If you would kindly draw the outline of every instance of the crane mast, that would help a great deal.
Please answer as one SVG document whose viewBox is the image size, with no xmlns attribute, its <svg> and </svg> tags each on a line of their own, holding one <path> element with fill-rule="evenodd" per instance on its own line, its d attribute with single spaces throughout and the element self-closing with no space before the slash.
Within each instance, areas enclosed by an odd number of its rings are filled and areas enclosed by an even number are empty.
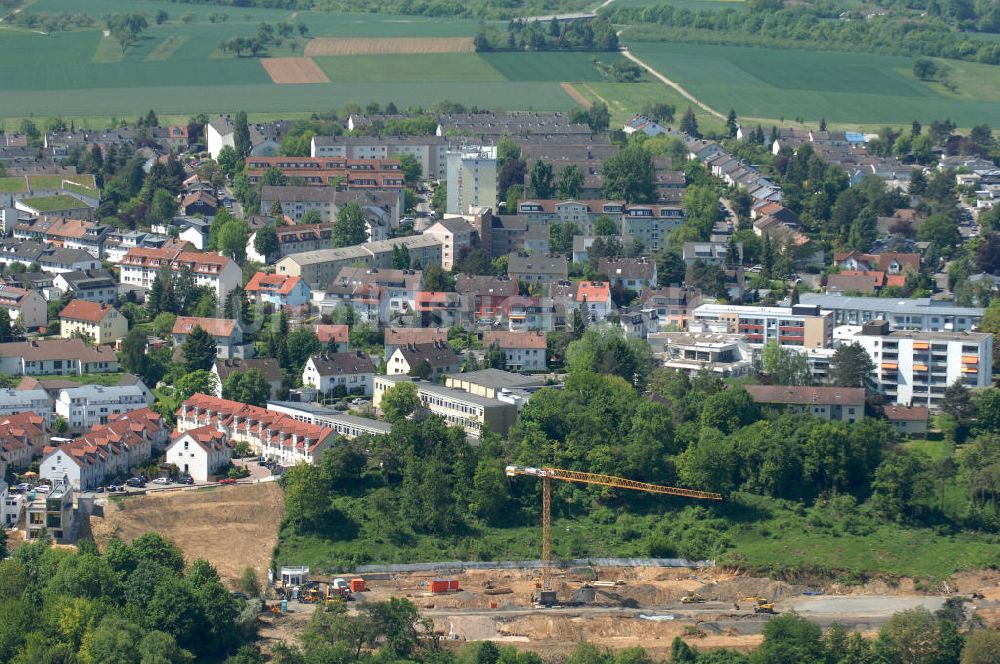
<svg viewBox="0 0 1000 664">
<path fill-rule="evenodd" d="M 722 501 L 722 496 L 718 493 L 658 485 L 609 475 L 544 467 L 540 468 L 514 465 L 508 465 L 505 470 L 507 477 L 526 476 L 541 478 L 542 485 L 542 588 L 550 591 L 551 541 L 551 482 L 555 480 L 627 489 L 664 495 L 671 495 L 689 498 Z"/>
</svg>

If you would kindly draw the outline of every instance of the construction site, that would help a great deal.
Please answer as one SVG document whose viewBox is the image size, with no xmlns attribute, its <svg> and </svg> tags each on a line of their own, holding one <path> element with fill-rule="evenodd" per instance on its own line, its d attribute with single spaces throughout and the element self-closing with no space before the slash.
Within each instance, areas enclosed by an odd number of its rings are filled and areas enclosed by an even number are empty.
<svg viewBox="0 0 1000 664">
<path fill-rule="evenodd" d="M 763 627 L 773 615 L 793 610 L 825 627 L 837 622 L 852 630 L 872 635 L 894 613 L 919 606 L 937 611 L 951 594 L 973 598 L 974 611 L 990 626 L 1000 625 L 1000 572 L 965 573 L 950 580 L 947 594 L 920 593 L 908 579 L 891 584 L 881 581 L 862 586 L 800 586 L 720 569 L 586 566 L 552 570 L 550 585 L 557 598 L 553 605 L 539 605 L 539 569 L 451 569 L 445 567 L 417 572 L 374 572 L 346 577 L 364 581 L 347 605 L 352 612 L 365 602 L 402 598 L 412 601 L 425 617 L 432 618 L 435 631 L 450 643 L 490 640 L 534 651 L 549 659 L 565 655 L 582 640 L 613 649 L 641 646 L 658 658 L 668 657 L 672 640 L 679 636 L 700 649 L 727 648 L 751 650 L 761 643 Z M 286 613 L 265 617 L 262 635 L 265 641 L 294 639 L 323 601 L 288 601 Z M 332 579 L 318 575 L 324 584 Z"/>
</svg>

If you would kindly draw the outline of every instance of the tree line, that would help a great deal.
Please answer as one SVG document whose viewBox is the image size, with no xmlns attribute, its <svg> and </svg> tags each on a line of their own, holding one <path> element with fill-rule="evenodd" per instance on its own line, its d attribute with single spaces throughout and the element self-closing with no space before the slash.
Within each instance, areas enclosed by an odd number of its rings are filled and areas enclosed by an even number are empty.
<svg viewBox="0 0 1000 664">
<path fill-rule="evenodd" d="M 474 39 L 475 50 L 480 52 L 497 51 L 618 51 L 619 43 L 616 31 L 608 20 L 598 17 L 591 19 L 579 19 L 563 23 L 553 18 L 550 22 L 517 20 L 510 21 L 505 28 L 481 26 Z"/>
</svg>

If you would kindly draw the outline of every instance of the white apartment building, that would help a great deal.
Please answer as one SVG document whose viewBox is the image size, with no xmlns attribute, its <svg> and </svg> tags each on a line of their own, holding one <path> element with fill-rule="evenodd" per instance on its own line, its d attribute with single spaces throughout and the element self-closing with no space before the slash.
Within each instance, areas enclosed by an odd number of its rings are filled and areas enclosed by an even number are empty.
<svg viewBox="0 0 1000 664">
<path fill-rule="evenodd" d="M 734 333 L 743 335 L 750 344 L 763 345 L 771 341 L 777 341 L 783 346 L 803 348 L 825 348 L 831 346 L 833 333 L 833 314 L 815 305 L 795 305 L 791 307 L 765 307 L 709 303 L 701 305 L 694 310 L 692 321 L 688 324 L 691 332 Z"/>
<path fill-rule="evenodd" d="M 926 406 L 933 410 L 939 408 L 946 388 L 957 381 L 971 388 L 989 387 L 992 381 L 992 355 L 993 335 L 973 332 L 950 332 L 890 331 L 888 321 L 874 321 L 841 338 L 842 343 L 857 342 L 866 350 L 875 364 L 872 379 L 879 392 L 898 405 L 909 406 Z"/>
<path fill-rule="evenodd" d="M 65 419 L 71 432 L 79 433 L 89 430 L 92 426 L 107 424 L 112 417 L 147 407 L 151 403 L 148 399 L 148 392 L 139 380 L 138 384 L 109 386 L 87 385 L 61 390 L 55 401 L 55 413 Z"/>
<path fill-rule="evenodd" d="M 448 140 L 445 136 L 314 136 L 311 142 L 311 157 L 342 157 L 350 159 L 381 159 L 398 158 L 403 154 L 412 154 L 421 166 L 424 178 L 443 180 L 447 177 L 447 162 Z"/>
<path fill-rule="evenodd" d="M 471 209 L 479 206 L 494 208 L 498 201 L 497 181 L 496 146 L 467 146 L 459 149 L 447 152 L 447 200 L 446 211 L 451 214 L 469 214 Z"/>
<path fill-rule="evenodd" d="M 344 395 L 351 394 L 371 395 L 375 369 L 374 363 L 366 354 L 360 351 L 340 353 L 326 353 L 310 356 L 304 367 L 302 377 L 303 385 L 313 387 L 325 395 L 339 391 Z"/>
<path fill-rule="evenodd" d="M 47 425 L 52 426 L 54 419 L 54 406 L 53 401 L 46 390 L 39 388 L 26 390 L 0 389 L 0 416 L 16 415 L 25 412 L 33 412 L 42 417 Z"/>
<path fill-rule="evenodd" d="M 518 407 L 515 403 L 486 398 L 457 389 L 445 387 L 439 384 L 422 381 L 413 381 L 407 375 L 375 376 L 373 405 L 378 408 L 385 391 L 402 382 L 415 382 L 423 409 L 430 413 L 442 417 L 447 424 L 462 427 L 468 435 L 476 438 L 480 436 L 484 425 L 488 425 L 491 431 L 504 435 L 516 420 Z"/>
<path fill-rule="evenodd" d="M 835 325 L 862 325 L 873 320 L 887 320 L 892 330 L 935 331 L 963 331 L 975 329 L 983 314 L 983 309 L 975 307 L 958 307 L 949 302 L 932 300 L 928 298 L 900 299 L 831 295 L 805 293 L 800 296 L 800 305 L 815 305 L 826 311 L 832 312 Z"/>
<path fill-rule="evenodd" d="M 223 302 L 230 291 L 242 284 L 242 270 L 237 263 L 228 257 L 212 253 L 204 253 L 171 249 L 155 249 L 135 247 L 129 250 L 122 259 L 120 265 L 120 283 L 146 288 L 150 288 L 158 272 L 162 269 L 167 268 L 176 273 L 187 267 L 192 270 L 196 286 L 207 286 L 214 289 L 218 303 Z"/>
</svg>

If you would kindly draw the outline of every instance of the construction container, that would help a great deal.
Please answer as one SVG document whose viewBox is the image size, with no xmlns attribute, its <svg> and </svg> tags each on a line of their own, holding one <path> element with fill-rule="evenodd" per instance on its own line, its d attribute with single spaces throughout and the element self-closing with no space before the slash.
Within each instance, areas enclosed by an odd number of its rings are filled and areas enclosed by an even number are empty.
<svg viewBox="0 0 1000 664">
<path fill-rule="evenodd" d="M 429 583 L 429 588 L 431 593 L 442 593 L 456 591 L 460 590 L 458 580 L 454 579 L 432 578 Z"/>
<path fill-rule="evenodd" d="M 365 580 L 362 578 L 352 578 L 350 581 L 350 592 L 355 593 L 364 592 L 366 588 L 365 587 Z"/>
</svg>

